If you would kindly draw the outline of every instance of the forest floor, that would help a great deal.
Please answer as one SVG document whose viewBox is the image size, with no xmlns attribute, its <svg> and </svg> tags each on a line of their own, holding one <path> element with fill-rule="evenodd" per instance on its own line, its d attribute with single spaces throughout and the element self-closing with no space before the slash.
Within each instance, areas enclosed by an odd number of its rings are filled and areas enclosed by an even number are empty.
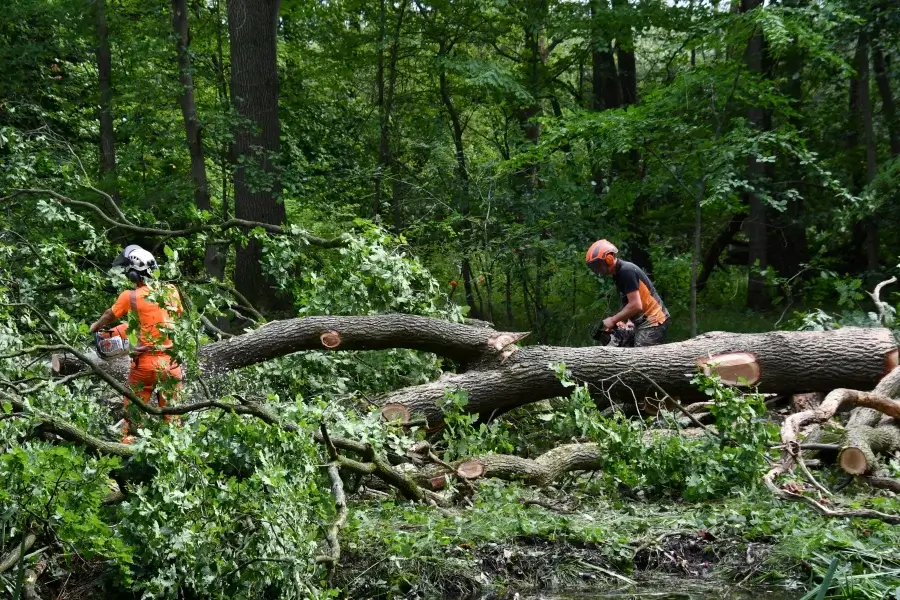
<svg viewBox="0 0 900 600">
<path fill-rule="evenodd" d="M 515 484 L 494 481 L 483 483 L 470 508 L 442 511 L 432 508 L 375 501 L 353 505 L 351 522 L 343 534 L 344 552 L 337 583 L 349 597 L 438 598 L 467 599 L 490 592 L 501 598 L 538 591 L 571 594 L 603 590 L 624 592 L 662 581 L 677 581 L 678 588 L 717 589 L 718 595 L 688 594 L 679 597 L 729 597 L 742 591 L 754 598 L 799 600 L 820 582 L 834 556 L 840 556 L 836 580 L 841 584 L 841 598 L 885 598 L 900 591 L 900 529 L 877 521 L 829 519 L 812 514 L 807 507 L 774 500 L 765 489 L 737 492 L 727 500 L 694 504 L 674 500 L 650 501 L 632 497 L 613 498 L 589 491 L 579 482 L 565 490 L 545 490 L 542 506 L 528 503 L 536 498 L 534 491 Z M 882 510 L 900 510 L 900 498 L 881 497 Z M 852 486 L 844 494 L 870 494 L 870 490 Z M 763 585 L 765 594 L 753 595 Z"/>
</svg>

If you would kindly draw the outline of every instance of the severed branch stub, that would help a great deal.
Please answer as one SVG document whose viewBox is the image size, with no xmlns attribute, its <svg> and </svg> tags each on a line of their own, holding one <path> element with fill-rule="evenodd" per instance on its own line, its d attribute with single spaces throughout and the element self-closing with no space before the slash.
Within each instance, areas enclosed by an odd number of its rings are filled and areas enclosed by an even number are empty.
<svg viewBox="0 0 900 600">
<path fill-rule="evenodd" d="M 885 321 L 886 311 L 890 304 L 880 301 L 880 291 L 886 286 L 895 283 L 898 277 L 894 276 L 887 280 L 881 282 L 875 286 L 873 292 L 866 292 L 872 299 L 876 307 L 878 320 L 882 325 L 886 325 Z"/>
<path fill-rule="evenodd" d="M 333 330 L 329 330 L 321 334 L 320 338 L 322 345 L 326 348 L 331 349 L 335 349 L 339 347 L 341 343 L 341 338 L 338 332 Z"/>
</svg>

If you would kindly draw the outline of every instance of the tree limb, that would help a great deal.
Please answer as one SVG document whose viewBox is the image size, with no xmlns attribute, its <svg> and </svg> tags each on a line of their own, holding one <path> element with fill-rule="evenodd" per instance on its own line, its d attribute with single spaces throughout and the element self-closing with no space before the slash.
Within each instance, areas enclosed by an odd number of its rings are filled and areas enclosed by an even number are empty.
<svg viewBox="0 0 900 600">
<path fill-rule="evenodd" d="M 25 553 L 33 546 L 37 539 L 36 535 L 30 531 L 25 534 L 24 539 L 17 544 L 18 547 L 0 559 L 0 574 L 5 572 L 20 562 L 23 558 Z"/>
<path fill-rule="evenodd" d="M 12 189 L 12 195 L 0 198 L 0 201 L 6 201 L 20 195 L 48 195 L 61 204 L 87 209 L 93 212 L 106 223 L 118 229 L 151 236 L 176 237 L 183 237 L 207 231 L 222 231 L 238 227 L 246 229 L 263 228 L 267 233 L 278 234 L 289 234 L 294 233 L 290 229 L 276 225 L 235 218 L 231 218 L 219 223 L 202 224 L 175 230 L 139 226 L 126 222 L 117 221 L 105 213 L 100 207 L 93 203 L 73 199 L 51 190 L 38 188 L 22 189 Z M 323 248 L 335 248 L 345 246 L 346 242 L 341 238 L 329 239 L 322 238 L 303 233 L 302 236 L 308 244 Z M 120 210 L 116 207 L 116 212 L 121 214 Z"/>
<path fill-rule="evenodd" d="M 339 539 L 339 532 L 346 524 L 348 516 L 348 507 L 338 466 L 334 462 L 326 466 L 331 483 L 331 489 L 335 499 L 336 516 L 326 533 L 326 539 L 331 551 L 326 555 L 316 557 L 316 564 L 327 564 L 329 584 L 332 578 L 334 569 L 340 560 L 341 550 Z"/>
</svg>

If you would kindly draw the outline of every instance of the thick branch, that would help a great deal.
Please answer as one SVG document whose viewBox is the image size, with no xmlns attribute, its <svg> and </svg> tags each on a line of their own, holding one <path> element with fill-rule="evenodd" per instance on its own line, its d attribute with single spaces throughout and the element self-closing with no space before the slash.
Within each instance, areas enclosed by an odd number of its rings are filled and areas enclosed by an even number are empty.
<svg viewBox="0 0 900 600">
<path fill-rule="evenodd" d="M 16 544 L 16 548 L 0 560 L 0 574 L 5 572 L 17 564 L 21 561 L 25 553 L 35 544 L 37 537 L 33 532 L 28 532 L 25 536 L 24 540 Z"/>
<path fill-rule="evenodd" d="M 466 459 L 456 465 L 457 472 L 468 479 L 475 479 L 492 477 L 507 480 L 520 480 L 532 485 L 543 486 L 551 484 L 563 474 L 572 471 L 593 471 L 601 468 L 604 456 L 595 443 L 561 445 L 548 451 L 535 459 L 522 458 L 514 455 L 492 454 Z"/>
<path fill-rule="evenodd" d="M 896 419 L 900 416 L 900 401 L 890 398 L 900 387 L 900 368 L 895 368 L 887 376 L 883 378 L 871 393 L 845 389 L 836 389 L 827 395 L 822 404 L 817 408 L 792 415 L 786 419 L 782 426 L 781 435 L 785 450 L 781 459 L 763 478 L 764 483 L 773 494 L 784 500 L 805 502 L 823 515 L 835 517 L 857 517 L 881 519 L 889 523 L 900 524 L 900 515 L 892 515 L 869 509 L 849 510 L 833 510 L 793 490 L 783 489 L 775 482 L 777 477 L 790 472 L 799 455 L 799 444 L 797 440 L 800 428 L 810 423 L 822 423 L 833 417 L 840 408 L 846 404 L 867 407 Z M 840 465 L 846 469 L 850 466 L 856 474 L 863 473 L 872 466 L 871 457 L 865 457 L 865 463 L 861 466 L 851 453 L 847 465 L 842 458 Z M 856 459 L 866 452 L 862 450 L 856 452 Z M 866 426 L 857 424 L 855 430 Z"/>
<path fill-rule="evenodd" d="M 67 421 L 26 406 L 24 402 L 11 395 L 0 391 L 0 395 L 9 401 L 14 409 L 34 418 L 39 421 L 43 430 L 56 435 L 66 440 L 75 442 L 94 450 L 99 453 L 118 456 L 131 456 L 136 452 L 132 446 L 108 441 L 95 437 L 83 431 L 71 423 Z"/>
<path fill-rule="evenodd" d="M 149 236 L 176 237 L 183 237 L 207 231 L 222 231 L 238 227 L 246 229 L 263 228 L 267 233 L 278 234 L 288 234 L 295 233 L 289 228 L 285 228 L 277 225 L 234 218 L 218 223 L 201 224 L 186 228 L 173 230 L 139 226 L 126 222 L 117 221 L 108 215 L 98 206 L 90 202 L 75 200 L 51 190 L 45 189 L 13 189 L 11 196 L 1 197 L 0 201 L 6 201 L 20 195 L 46 195 L 51 197 L 61 204 L 90 210 L 106 223 L 119 229 Z M 335 248 L 345 246 L 345 241 L 339 238 L 330 240 L 303 233 L 302 237 L 311 245 L 324 248 Z M 115 211 L 121 215 L 121 210 L 115 205 Z"/>
<path fill-rule="evenodd" d="M 338 466 L 333 463 L 327 466 L 332 492 L 335 499 L 336 517 L 326 533 L 326 539 L 330 548 L 330 554 L 318 556 L 315 562 L 328 565 L 329 575 L 340 560 L 341 550 L 338 536 L 341 529 L 346 525 L 348 514 L 348 507 Z"/>
<path fill-rule="evenodd" d="M 875 427 L 861 426 L 847 429 L 844 446 L 841 450 L 839 456 L 839 466 L 846 472 L 855 476 L 872 472 L 878 464 L 876 456 L 880 454 L 888 454 L 900 448 L 900 430 L 892 421 Z M 894 401 L 899 405 L 899 401 Z"/>
<path fill-rule="evenodd" d="M 465 363 L 477 362 L 491 356 L 502 355 L 527 333 L 501 333 L 486 328 L 455 323 L 434 318 L 400 314 L 386 314 L 369 316 L 320 316 L 270 322 L 251 332 L 202 346 L 198 353 L 199 368 L 204 375 L 220 373 L 259 363 L 299 351 L 318 350 L 381 350 L 395 348 L 404 348 L 430 352 Z M 115 366 L 98 359 L 87 359 L 96 367 L 112 373 L 123 380 L 129 364 L 122 360 Z M 58 374 L 78 370 L 72 359 L 56 354 L 54 370 Z"/>
</svg>

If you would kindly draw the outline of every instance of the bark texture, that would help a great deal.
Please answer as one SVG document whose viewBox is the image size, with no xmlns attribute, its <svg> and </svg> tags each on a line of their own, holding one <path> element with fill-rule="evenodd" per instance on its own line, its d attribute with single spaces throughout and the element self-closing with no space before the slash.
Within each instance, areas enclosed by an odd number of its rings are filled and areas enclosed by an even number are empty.
<svg viewBox="0 0 900 600">
<path fill-rule="evenodd" d="M 873 45 L 872 52 L 873 64 L 876 82 L 882 102 L 882 111 L 888 131 L 891 155 L 895 157 L 900 156 L 900 125 L 897 118 L 896 104 L 893 98 L 885 58 L 881 48 Z"/>
<path fill-rule="evenodd" d="M 596 395 L 632 403 L 656 392 L 651 380 L 664 387 L 667 393 L 685 400 L 704 399 L 690 382 L 690 376 L 707 357 L 733 353 L 745 353 L 755 356 L 760 379 L 757 384 L 759 391 L 784 394 L 831 390 L 841 386 L 871 387 L 897 362 L 896 346 L 889 330 L 849 328 L 826 332 L 776 332 L 761 334 L 708 333 L 684 342 L 639 348 L 619 348 L 605 347 L 571 348 L 544 346 L 528 346 L 515 352 L 501 365 L 460 374 L 447 374 L 437 381 L 392 392 L 383 399 L 386 404 L 406 406 L 411 419 L 421 414 L 433 425 L 442 422 L 441 404 L 446 390 L 462 390 L 468 394 L 467 410 L 489 417 L 538 400 L 567 395 L 572 391 L 560 384 L 549 365 L 563 362 L 576 380 L 589 383 Z"/>
<path fill-rule="evenodd" d="M 191 167 L 191 180 L 194 187 L 194 199 L 197 209 L 201 211 L 211 211 L 211 203 L 205 161 L 205 155 L 202 139 L 202 127 L 200 123 L 195 99 L 190 52 L 190 34 L 188 16 L 187 0 L 172 0 L 172 22 L 175 35 L 179 74 L 179 81 L 181 88 L 178 99 L 183 117 Z M 209 276 L 219 279 L 224 279 L 225 258 L 214 245 L 208 245 L 205 253 L 204 266 Z"/>
<path fill-rule="evenodd" d="M 228 3 L 228 20 L 231 43 L 231 78 L 232 98 L 238 114 L 250 122 L 250 126 L 238 126 L 235 132 L 233 152 L 238 162 L 234 172 L 235 216 L 240 219 L 278 225 L 286 220 L 285 206 L 276 199 L 281 187 L 272 162 L 280 147 L 280 124 L 278 111 L 277 32 L 280 0 L 233 0 Z M 251 242 L 237 250 L 235 266 L 235 281 L 237 289 L 255 306 L 264 311 L 281 307 L 271 283 L 262 273 L 261 248 L 257 243 Z M 262 186 L 259 180 L 265 178 L 265 182 Z"/>
<path fill-rule="evenodd" d="M 111 55 L 106 14 L 106 0 L 93 0 L 93 13 L 95 33 L 97 37 L 97 46 L 95 51 L 98 70 L 99 90 L 99 109 L 98 114 L 100 129 L 100 173 L 104 186 L 113 198 L 118 202 L 118 190 L 116 180 L 116 165 L 115 136 L 112 109 L 113 94 L 111 68 Z"/>
<path fill-rule="evenodd" d="M 747 302 L 748 307 L 754 309 L 763 309 L 768 307 L 770 299 L 764 278 L 757 274 L 759 270 L 765 270 L 768 264 L 767 249 L 767 226 L 766 219 L 767 213 L 765 203 L 759 194 L 747 191 L 745 200 L 750 212 L 744 224 L 750 242 L 749 263 L 750 271 Z M 748 70 L 757 76 L 762 76 L 764 72 L 764 64 L 765 44 L 762 31 L 756 28 L 749 40 L 745 55 Z M 765 165 L 752 156 L 748 160 L 748 173 L 752 185 L 760 186 L 765 175 Z M 764 109 L 756 106 L 751 106 L 748 111 L 748 119 L 754 128 L 760 130 L 766 129 L 767 121 Z M 762 0 L 741 0 L 741 12 L 746 13 L 756 9 L 762 5 Z"/>
<path fill-rule="evenodd" d="M 432 427 L 442 422 L 441 405 L 446 391 L 461 390 L 468 395 L 467 411 L 490 418 L 522 405 L 544 399 L 569 395 L 571 389 L 561 385 L 550 366 L 562 362 L 576 380 L 588 383 L 597 396 L 634 403 L 656 393 L 658 383 L 669 395 L 685 401 L 706 399 L 690 384 L 690 376 L 701 366 L 727 379 L 749 378 L 761 392 L 785 394 L 831 390 L 843 386 L 870 388 L 897 365 L 897 351 L 891 332 L 885 328 L 846 328 L 824 332 L 776 332 L 760 334 L 708 333 L 684 342 L 642 348 L 529 346 L 520 348 L 515 344 L 528 334 L 503 332 L 430 318 L 398 314 L 367 316 L 310 317 L 269 323 L 249 333 L 202 346 L 199 352 L 199 370 L 209 376 L 304 350 L 375 350 L 405 348 L 434 353 L 460 362 L 462 372 L 445 374 L 436 381 L 391 392 L 379 401 L 394 414 L 411 418 L 426 417 Z M 57 372 L 71 371 L 72 360 L 56 355 Z M 97 362 L 107 372 L 128 364 Z M 121 380 L 124 372 L 114 371 Z"/>
<path fill-rule="evenodd" d="M 544 486 L 551 484 L 564 473 L 579 470 L 593 471 L 601 468 L 603 455 L 597 445 L 592 442 L 582 444 L 566 444 L 548 451 L 535 459 L 522 458 L 514 455 L 491 454 L 465 460 L 459 463 L 456 468 L 461 474 L 472 473 L 469 479 L 494 478 L 523 481 L 531 485 Z"/>
<path fill-rule="evenodd" d="M 900 449 L 900 431 L 892 419 L 892 421 L 876 427 L 862 426 L 847 429 L 845 443 L 839 455 L 839 465 L 847 473 L 857 475 L 865 474 L 874 471 L 878 464 L 877 455 L 891 453 Z"/>
</svg>

